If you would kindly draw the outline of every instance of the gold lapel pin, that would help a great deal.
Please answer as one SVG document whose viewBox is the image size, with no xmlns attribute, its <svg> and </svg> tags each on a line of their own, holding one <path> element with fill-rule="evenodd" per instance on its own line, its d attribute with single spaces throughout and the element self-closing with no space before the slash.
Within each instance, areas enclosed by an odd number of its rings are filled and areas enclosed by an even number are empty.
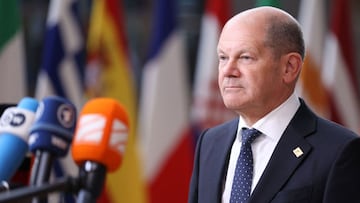
<svg viewBox="0 0 360 203">
<path fill-rule="evenodd" d="M 301 156 L 302 154 L 303 156 L 303 152 L 300 147 L 298 147 L 294 149 L 293 152 L 297 158 Z"/>
</svg>

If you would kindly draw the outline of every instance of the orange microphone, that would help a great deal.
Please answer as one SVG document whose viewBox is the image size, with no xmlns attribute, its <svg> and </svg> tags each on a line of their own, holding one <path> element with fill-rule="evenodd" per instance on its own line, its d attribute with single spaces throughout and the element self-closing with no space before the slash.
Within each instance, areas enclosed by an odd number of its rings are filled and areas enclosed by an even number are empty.
<svg viewBox="0 0 360 203">
<path fill-rule="evenodd" d="M 78 120 L 72 145 L 72 156 L 74 160 L 80 168 L 79 179 L 80 177 L 80 190 L 77 198 L 77 202 L 96 202 L 96 199 L 99 197 L 106 178 L 106 172 L 112 172 L 118 169 L 122 161 L 129 130 L 129 119 L 124 107 L 115 100 L 110 98 L 96 98 L 87 102 L 82 109 Z"/>
</svg>

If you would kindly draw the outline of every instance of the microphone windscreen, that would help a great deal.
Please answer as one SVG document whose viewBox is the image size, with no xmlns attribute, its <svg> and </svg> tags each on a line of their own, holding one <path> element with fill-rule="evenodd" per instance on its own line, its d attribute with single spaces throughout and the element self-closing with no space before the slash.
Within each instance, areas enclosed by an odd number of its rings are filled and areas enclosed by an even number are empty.
<svg viewBox="0 0 360 203">
<path fill-rule="evenodd" d="M 72 145 L 72 155 L 75 162 L 79 165 L 86 161 L 93 161 L 105 165 L 109 172 L 115 171 L 121 164 L 126 143 L 127 142 L 129 123 L 128 115 L 123 106 L 115 100 L 110 98 L 96 98 L 87 102 L 82 109 L 78 120 Z"/>
<path fill-rule="evenodd" d="M 21 164 L 28 150 L 28 140 L 30 127 L 34 121 L 35 115 L 35 111 L 37 110 L 38 104 L 37 100 L 27 97 L 22 99 L 16 107 L 10 107 L 5 110 L 1 117 L 0 122 L 0 180 L 9 180 L 13 175 Z"/>
<path fill-rule="evenodd" d="M 59 157 L 62 157 L 66 155 L 69 149 L 73 136 L 76 124 L 76 109 L 75 105 L 66 99 L 61 97 L 55 96 L 50 96 L 45 98 L 41 101 L 38 109 L 36 113 L 36 118 L 33 125 L 30 130 L 29 147 L 31 152 L 35 152 L 37 150 L 42 150 L 50 152 L 54 154 Z"/>
</svg>

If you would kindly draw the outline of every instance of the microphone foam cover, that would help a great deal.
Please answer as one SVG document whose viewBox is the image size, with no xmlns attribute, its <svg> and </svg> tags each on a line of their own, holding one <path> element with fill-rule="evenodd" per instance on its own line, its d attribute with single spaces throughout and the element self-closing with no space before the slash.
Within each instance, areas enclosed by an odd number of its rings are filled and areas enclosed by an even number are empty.
<svg viewBox="0 0 360 203">
<path fill-rule="evenodd" d="M 121 164 L 126 143 L 127 142 L 129 121 L 127 113 L 124 107 L 114 99 L 108 98 L 96 98 L 87 102 L 84 106 L 80 114 L 76 128 L 74 140 L 72 144 L 72 155 L 75 162 L 80 165 L 85 161 L 93 161 L 105 165 L 109 172 L 115 171 Z"/>
<path fill-rule="evenodd" d="M 37 150 L 43 150 L 51 152 L 57 156 L 61 157 L 66 155 L 69 149 L 73 136 L 75 130 L 76 122 L 76 107 L 71 102 L 64 98 L 56 96 L 49 96 L 42 100 L 36 113 L 36 119 L 30 131 L 29 145 L 30 149 L 33 153 Z"/>
<path fill-rule="evenodd" d="M 35 112 L 38 106 L 38 103 L 36 99 L 26 97 L 22 99 L 16 107 L 10 107 L 5 110 L 1 117 L 0 122 L 0 180 L 9 180 L 13 175 L 21 164 L 25 156 L 28 151 L 28 144 L 27 144 L 30 128 L 35 118 Z"/>
</svg>

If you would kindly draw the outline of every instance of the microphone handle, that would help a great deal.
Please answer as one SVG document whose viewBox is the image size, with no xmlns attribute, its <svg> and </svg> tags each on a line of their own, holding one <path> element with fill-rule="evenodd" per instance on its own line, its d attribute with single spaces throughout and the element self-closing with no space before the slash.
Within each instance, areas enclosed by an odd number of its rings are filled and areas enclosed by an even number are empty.
<svg viewBox="0 0 360 203">
<path fill-rule="evenodd" d="M 31 170 L 30 178 L 29 183 L 29 185 L 36 185 L 36 182 L 40 165 L 41 153 L 38 149 L 35 153 L 35 156 L 33 164 Z"/>
<path fill-rule="evenodd" d="M 78 194 L 77 199 L 77 203 L 96 203 L 97 200 L 94 197 L 91 193 L 90 191 L 83 189 L 81 189 Z"/>
<path fill-rule="evenodd" d="M 80 181 L 80 190 L 77 197 L 77 203 L 95 203 L 100 195 L 102 191 L 105 182 L 107 169 L 105 165 L 96 162 L 90 161 L 85 161 L 80 169 L 79 175 Z"/>
<path fill-rule="evenodd" d="M 49 152 L 41 150 L 36 150 L 35 157 L 31 173 L 30 181 L 30 185 L 41 185 L 41 184 L 49 181 L 52 166 L 53 158 L 52 154 Z"/>
<path fill-rule="evenodd" d="M 36 150 L 35 155 L 36 153 L 36 156 L 33 167 L 30 181 L 30 185 L 35 185 L 39 186 L 49 182 L 52 166 L 53 160 L 53 156 L 50 152 L 41 150 Z M 46 203 L 47 201 L 47 196 L 42 196 L 44 197 L 38 197 L 33 198 L 32 203 Z"/>
<path fill-rule="evenodd" d="M 44 183 L 50 182 L 49 181 L 51 172 L 53 161 L 53 156 L 50 152 L 46 151 L 42 151 L 41 153 L 40 151 L 40 157 L 39 168 L 38 173 L 36 179 L 36 185 L 41 185 Z"/>
</svg>

